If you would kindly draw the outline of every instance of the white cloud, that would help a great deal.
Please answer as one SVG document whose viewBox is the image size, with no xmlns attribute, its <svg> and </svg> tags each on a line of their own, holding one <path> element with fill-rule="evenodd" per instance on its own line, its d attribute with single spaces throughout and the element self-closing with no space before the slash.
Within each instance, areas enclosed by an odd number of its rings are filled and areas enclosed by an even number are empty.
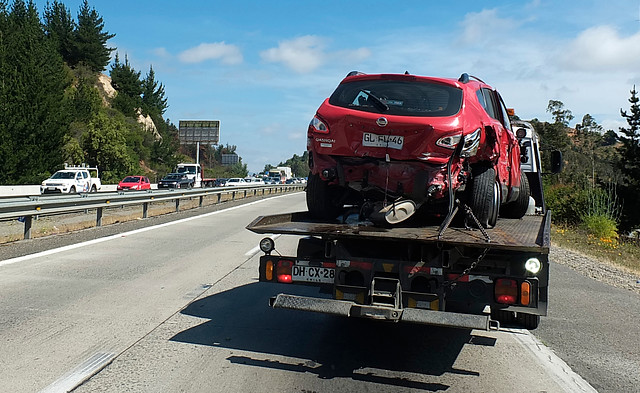
<svg viewBox="0 0 640 393">
<path fill-rule="evenodd" d="M 155 56 L 162 58 L 170 58 L 171 56 L 167 49 L 163 47 L 159 47 L 159 48 L 152 49 L 151 53 L 152 52 Z"/>
<path fill-rule="evenodd" d="M 461 41 L 466 44 L 471 44 L 479 42 L 484 42 L 495 38 L 497 42 L 501 42 L 506 34 L 511 31 L 519 25 L 515 20 L 502 18 L 498 17 L 496 8 L 491 10 L 483 10 L 477 13 L 472 12 L 467 14 L 462 23 L 463 31 L 461 37 Z"/>
<path fill-rule="evenodd" d="M 363 48 L 352 50 L 344 50 L 333 52 L 327 52 L 326 49 L 327 44 L 325 40 L 316 36 L 308 35 L 289 40 L 281 41 L 277 47 L 268 49 L 260 53 L 261 58 L 265 61 L 273 63 L 281 63 L 296 72 L 302 74 L 312 72 L 327 62 L 336 62 L 353 64 L 361 61 L 369 57 L 371 53 L 369 49 Z"/>
<path fill-rule="evenodd" d="M 627 37 L 621 37 L 616 29 L 611 26 L 595 26 L 584 31 L 563 50 L 561 60 L 561 65 L 575 70 L 592 71 L 634 71 L 640 68 L 640 32 Z"/>
<path fill-rule="evenodd" d="M 280 42 L 277 48 L 271 48 L 260 53 L 262 59 L 268 62 L 282 63 L 296 72 L 301 73 L 307 73 L 314 70 L 323 64 L 325 43 L 321 38 L 314 36 L 303 36 L 294 39 Z"/>
<path fill-rule="evenodd" d="M 239 64 L 243 62 L 243 56 L 238 46 L 226 44 L 225 42 L 219 42 L 217 43 L 203 43 L 195 47 L 186 50 L 180 53 L 178 57 L 183 63 L 199 63 L 208 60 L 220 60 L 223 64 L 230 65 Z"/>
</svg>

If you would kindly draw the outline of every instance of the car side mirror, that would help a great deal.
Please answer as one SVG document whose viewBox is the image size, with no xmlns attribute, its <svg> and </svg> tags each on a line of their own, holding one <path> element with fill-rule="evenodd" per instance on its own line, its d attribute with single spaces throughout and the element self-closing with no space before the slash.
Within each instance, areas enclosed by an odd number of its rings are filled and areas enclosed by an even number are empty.
<svg viewBox="0 0 640 393">
<path fill-rule="evenodd" d="M 557 150 L 555 150 L 551 152 L 551 173 L 555 174 L 560 173 L 563 169 L 564 164 L 562 152 Z"/>
</svg>

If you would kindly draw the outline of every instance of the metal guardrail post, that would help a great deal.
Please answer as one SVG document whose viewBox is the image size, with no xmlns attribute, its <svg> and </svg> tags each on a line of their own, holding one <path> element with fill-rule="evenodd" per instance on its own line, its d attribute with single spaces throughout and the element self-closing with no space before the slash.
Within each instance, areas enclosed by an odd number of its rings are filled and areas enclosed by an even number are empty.
<svg viewBox="0 0 640 393">
<path fill-rule="evenodd" d="M 204 197 L 205 196 L 200 196 L 199 199 L 199 207 L 201 208 L 203 207 Z"/>
<path fill-rule="evenodd" d="M 232 194 L 232 201 L 235 201 L 236 191 L 233 191 Z"/>
<path fill-rule="evenodd" d="M 97 209 L 96 226 L 98 227 L 102 226 L 103 209 L 102 207 L 98 207 Z"/>
<path fill-rule="evenodd" d="M 175 200 L 175 211 L 178 212 L 179 212 L 180 199 L 178 198 L 176 199 Z"/>
<path fill-rule="evenodd" d="M 143 211 L 142 218 L 144 219 L 148 218 L 148 212 L 149 204 L 150 203 L 146 202 L 144 203 L 143 204 Z"/>
<path fill-rule="evenodd" d="M 32 220 L 32 216 L 30 215 L 26 216 L 24 216 L 24 239 L 29 239 L 31 238 Z"/>
<path fill-rule="evenodd" d="M 218 193 L 217 196 L 217 203 L 218 205 L 221 201 L 221 193 Z"/>
<path fill-rule="evenodd" d="M 242 198 L 246 198 L 247 196 L 247 190 L 244 190 L 244 197 Z"/>
</svg>

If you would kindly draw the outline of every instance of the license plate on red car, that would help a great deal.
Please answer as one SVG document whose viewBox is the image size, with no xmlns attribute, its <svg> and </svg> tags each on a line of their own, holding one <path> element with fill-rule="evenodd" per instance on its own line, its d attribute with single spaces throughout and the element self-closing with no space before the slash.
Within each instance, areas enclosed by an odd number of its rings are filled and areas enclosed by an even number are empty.
<svg viewBox="0 0 640 393">
<path fill-rule="evenodd" d="M 362 145 L 369 147 L 386 147 L 401 150 L 403 147 L 404 137 L 396 135 L 382 135 L 371 133 L 363 132 L 363 138 Z"/>
</svg>

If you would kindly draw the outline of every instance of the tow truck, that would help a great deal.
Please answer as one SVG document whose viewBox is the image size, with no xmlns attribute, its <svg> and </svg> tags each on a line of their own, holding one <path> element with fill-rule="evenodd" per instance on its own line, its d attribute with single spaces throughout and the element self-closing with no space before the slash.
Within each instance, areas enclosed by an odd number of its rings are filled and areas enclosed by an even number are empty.
<svg viewBox="0 0 640 393">
<path fill-rule="evenodd" d="M 259 282 L 319 287 L 326 296 L 303 296 L 281 293 L 269 299 L 270 307 L 396 322 L 407 322 L 469 329 L 498 330 L 502 324 L 518 325 L 528 329 L 537 329 L 541 317 L 547 314 L 549 287 L 550 211 L 546 211 L 541 180 L 542 171 L 537 136 L 529 123 L 513 123 L 520 145 L 522 166 L 531 186 L 531 199 L 528 214 L 521 218 L 499 218 L 495 226 L 488 229 L 479 224 L 469 206 L 458 199 L 446 218 L 432 225 L 411 225 L 379 226 L 354 211 L 352 215 L 348 210 L 337 220 L 316 219 L 306 211 L 292 213 L 260 216 L 248 225 L 247 229 L 259 234 L 271 235 L 275 234 L 299 236 L 296 255 L 287 256 L 279 253 L 271 236 L 260 240 L 260 249 L 264 252 L 259 261 Z M 552 173 L 562 169 L 562 155 L 555 151 L 552 155 Z"/>
</svg>

